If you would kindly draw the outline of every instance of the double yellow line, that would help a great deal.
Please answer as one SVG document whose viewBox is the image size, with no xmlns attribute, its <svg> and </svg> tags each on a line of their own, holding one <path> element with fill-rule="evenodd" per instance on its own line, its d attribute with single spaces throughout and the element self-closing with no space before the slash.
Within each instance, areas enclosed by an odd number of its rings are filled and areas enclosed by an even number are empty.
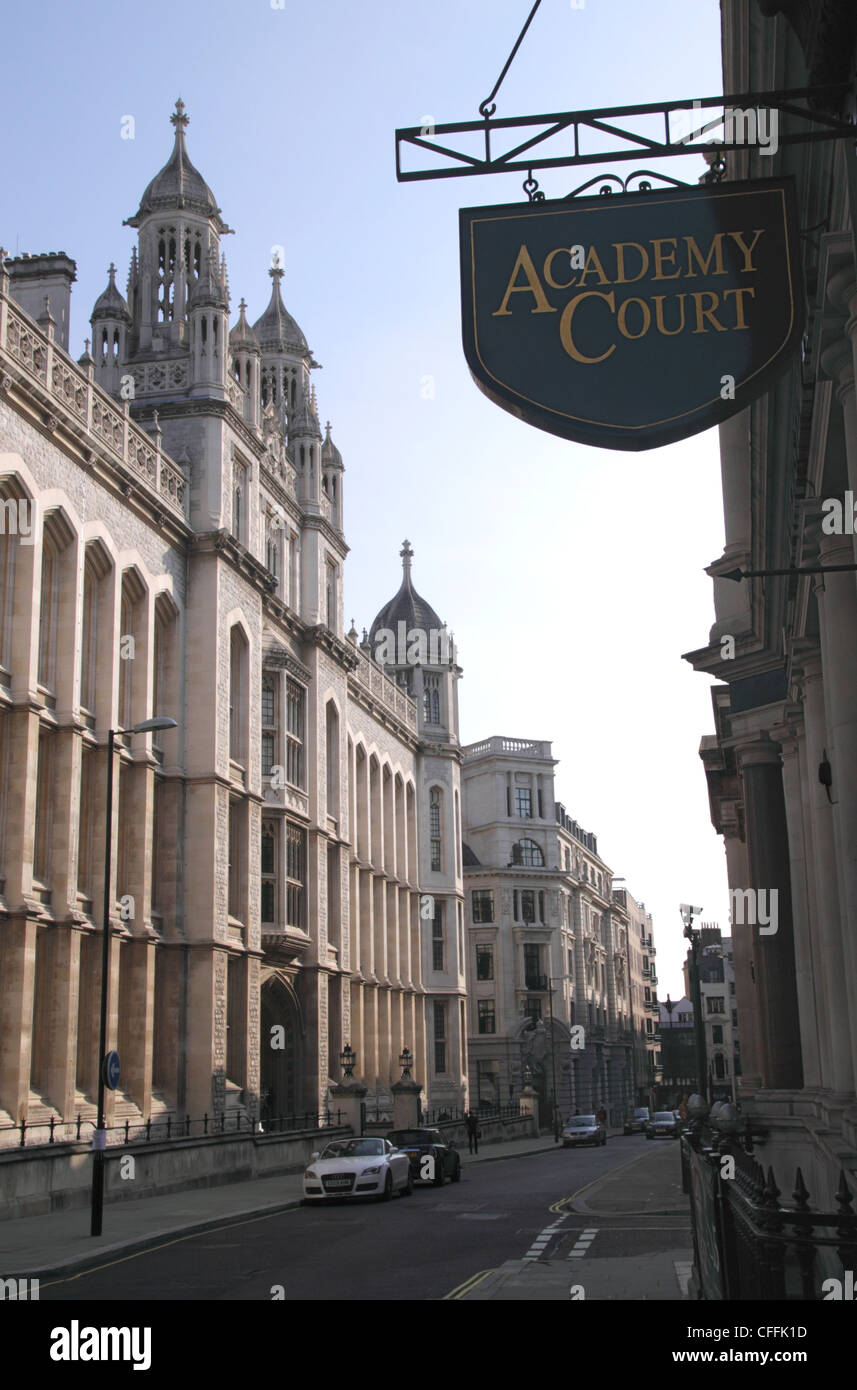
<svg viewBox="0 0 857 1390">
<path fill-rule="evenodd" d="M 442 1301 L 459 1300 L 463 1298 L 480 1283 L 496 1270 L 492 1269 L 487 1269 L 472 1276 L 443 1297 Z"/>
</svg>

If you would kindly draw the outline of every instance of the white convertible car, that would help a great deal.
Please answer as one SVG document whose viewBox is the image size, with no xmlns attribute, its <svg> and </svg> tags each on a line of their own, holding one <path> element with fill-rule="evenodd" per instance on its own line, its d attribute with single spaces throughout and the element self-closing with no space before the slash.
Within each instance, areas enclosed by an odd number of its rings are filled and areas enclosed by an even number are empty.
<svg viewBox="0 0 857 1390">
<path fill-rule="evenodd" d="M 313 1154 L 303 1176 L 304 1199 L 308 1201 L 373 1195 L 389 1201 L 397 1190 L 403 1196 L 411 1196 L 413 1189 L 409 1156 L 395 1148 L 389 1141 L 382 1138 L 350 1138 L 331 1142 L 319 1153 Z"/>
</svg>

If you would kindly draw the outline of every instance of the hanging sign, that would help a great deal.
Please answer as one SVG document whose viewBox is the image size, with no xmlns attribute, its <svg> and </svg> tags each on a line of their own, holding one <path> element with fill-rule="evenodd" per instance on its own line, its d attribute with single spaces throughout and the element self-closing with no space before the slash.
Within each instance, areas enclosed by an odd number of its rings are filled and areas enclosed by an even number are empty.
<svg viewBox="0 0 857 1390">
<path fill-rule="evenodd" d="M 747 406 L 786 368 L 803 330 L 803 299 L 792 179 L 783 178 L 460 210 L 463 343 L 466 359 L 479 388 L 495 403 L 526 422 L 570 440 L 613 449 L 642 450 L 664 445 L 707 429 Z"/>
</svg>

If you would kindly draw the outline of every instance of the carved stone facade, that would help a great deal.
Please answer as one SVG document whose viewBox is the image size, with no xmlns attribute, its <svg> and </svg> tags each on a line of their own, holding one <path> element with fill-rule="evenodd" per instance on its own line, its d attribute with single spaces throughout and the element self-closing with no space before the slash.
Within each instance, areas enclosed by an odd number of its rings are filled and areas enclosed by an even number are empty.
<svg viewBox="0 0 857 1390">
<path fill-rule="evenodd" d="M 97 1071 L 105 840 L 111 847 L 109 1048 L 118 1048 L 121 1088 L 108 1097 L 107 1125 L 169 1112 L 198 1117 L 238 1110 L 248 1120 L 323 1111 L 349 1042 L 371 1104 L 388 1111 L 400 1053 L 407 1044 L 427 1101 L 466 1099 L 466 1044 L 458 1013 L 463 998 L 457 712 L 453 701 L 444 729 L 427 719 L 417 690 L 344 635 L 343 458 L 320 428 L 311 373 L 318 364 L 281 299 L 282 266 L 272 266 L 270 304 L 252 328 L 241 311 L 229 332 L 229 296 L 221 239 L 230 231 L 184 146 L 187 117 L 177 102 L 170 160 L 142 194 L 126 300 L 113 272 L 92 313 L 92 344 L 76 362 L 67 352 L 73 262 L 65 254 L 0 259 L 0 1124 L 92 1117 Z M 420 916 L 420 899 L 443 891 L 459 911 L 448 907 L 449 957 L 462 971 L 432 973 L 432 922 Z M 428 787 L 443 784 L 449 797 L 441 828 L 443 874 L 431 870 Z M 450 1012 L 443 1071 L 426 1045 L 438 995 Z M 118 730 L 113 768 L 113 823 L 105 825 L 108 730 Z M 133 732 L 154 716 L 178 727 Z"/>
<path fill-rule="evenodd" d="M 765 1159 L 783 1185 L 798 1166 L 817 1206 L 832 1211 L 841 1169 L 857 1192 L 857 780 L 857 594 L 853 499 L 857 485 L 857 259 L 857 168 L 852 141 L 782 146 L 772 158 L 753 147 L 726 155 L 728 179 L 793 176 L 802 227 L 817 229 L 800 240 L 809 315 L 800 356 L 764 397 L 721 427 L 720 447 L 726 547 L 711 565 L 716 619 L 704 647 L 687 655 L 694 668 L 717 678 L 712 694 L 715 733 L 703 736 L 701 749 L 714 828 L 723 836 L 733 905 L 731 936 L 741 1058 L 738 1091 L 746 1112 L 768 1132 Z M 857 13 L 852 5 L 831 0 L 723 0 L 723 91 L 761 92 L 853 77 L 857 60 Z M 854 123 L 856 108 L 852 89 L 814 100 L 815 108 Z M 727 576 L 736 569 L 775 572 L 736 583 Z"/>
</svg>

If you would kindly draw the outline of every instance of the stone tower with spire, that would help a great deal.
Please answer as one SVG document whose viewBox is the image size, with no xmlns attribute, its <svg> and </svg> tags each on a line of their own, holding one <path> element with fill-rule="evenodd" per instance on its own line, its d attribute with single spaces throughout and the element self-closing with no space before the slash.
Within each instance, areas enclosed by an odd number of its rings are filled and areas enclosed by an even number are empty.
<svg viewBox="0 0 857 1390">
<path fill-rule="evenodd" d="M 464 1105 L 467 1092 L 467 1038 L 462 1003 L 466 998 L 466 951 L 462 851 L 461 764 L 457 686 L 461 675 L 453 637 L 430 604 L 415 590 L 412 579 L 413 549 L 406 538 L 399 553 L 403 565 L 400 589 L 375 617 L 364 650 L 417 702 L 419 745 L 417 764 L 418 776 L 419 876 L 424 892 L 420 929 L 427 1035 L 435 1040 L 434 1055 L 428 1055 L 431 1073 L 427 1079 L 434 1104 Z"/>
</svg>

